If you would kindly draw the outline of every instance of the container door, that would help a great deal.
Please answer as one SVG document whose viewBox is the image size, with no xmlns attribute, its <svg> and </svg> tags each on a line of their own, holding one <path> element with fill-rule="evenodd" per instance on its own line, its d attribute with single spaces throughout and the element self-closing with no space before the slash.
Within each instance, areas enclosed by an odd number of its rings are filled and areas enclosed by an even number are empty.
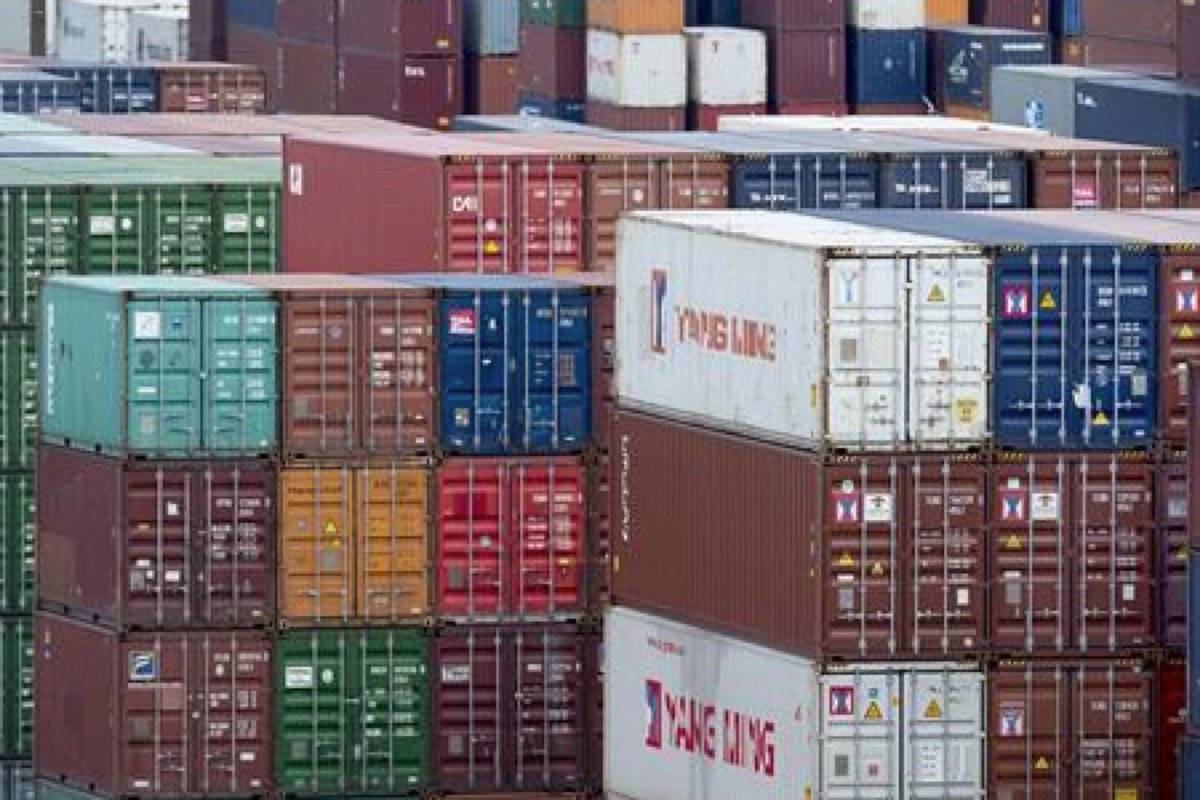
<svg viewBox="0 0 1200 800">
<path fill-rule="evenodd" d="M 434 349 L 434 307 L 432 299 L 407 297 L 400 291 L 389 297 L 367 297 L 363 312 L 361 341 L 365 351 L 359 363 L 367 370 L 363 400 L 366 407 L 360 411 L 364 425 L 362 446 L 369 453 L 427 452 L 433 447 L 434 429 L 435 354 Z"/>
<path fill-rule="evenodd" d="M 35 573 L 35 526 L 36 500 L 33 474 L 29 472 L 0 475 L 0 568 L 0 612 L 7 614 L 33 614 L 35 603 L 34 591 Z"/>
<path fill-rule="evenodd" d="M 117 533 L 124 539 L 125 603 L 123 624 L 140 627 L 177 627 L 197 622 L 192 616 L 194 600 L 190 589 L 199 586 L 200 564 L 195 562 L 193 549 L 195 516 L 192 476 L 182 468 L 160 468 L 150 470 L 131 469 L 125 471 L 123 493 L 125 508 L 125 529 Z"/>
<path fill-rule="evenodd" d="M 662 176 L 660 180 L 660 206 L 664 209 L 685 209 L 694 210 L 723 209 L 729 206 L 729 181 L 728 166 L 723 158 L 703 157 L 668 157 L 662 164 Z"/>
<path fill-rule="evenodd" d="M 32 619 L 26 618 L 0 621 L 0 756 L 7 758 L 30 758 L 33 747 L 33 695 L 34 645 Z"/>
<path fill-rule="evenodd" d="M 979 652 L 986 643 L 985 574 L 986 546 L 986 469 L 980 461 L 916 456 L 910 468 L 912 506 L 911 581 L 911 617 L 906 629 L 907 644 L 920 656 Z"/>
<path fill-rule="evenodd" d="M 214 627 L 265 625 L 275 619 L 275 500 L 275 470 L 249 466 L 226 466 L 217 461 L 194 478 L 202 482 L 202 494 L 197 493 L 196 545 L 195 557 L 203 576 L 203 591 L 195 592 L 192 617 Z"/>
<path fill-rule="evenodd" d="M 285 435 L 285 449 L 290 456 L 344 456 L 357 450 L 357 419 L 360 364 L 357 337 L 359 331 L 356 299 L 349 296 L 337 297 L 294 295 L 282 307 L 286 348 L 284 360 L 285 378 L 289 398 L 284 407 L 282 423 Z"/>
<path fill-rule="evenodd" d="M 452 164 L 445 168 L 445 201 L 448 205 L 443 211 L 446 228 L 442 267 L 450 272 L 503 273 L 518 271 L 511 262 L 516 233 L 515 224 L 516 211 L 513 207 L 515 168 L 507 162 L 495 163 L 479 159 L 473 164 Z"/>
<path fill-rule="evenodd" d="M 430 609 L 427 536 L 431 520 L 429 505 L 429 472 L 426 468 L 391 465 L 384 467 L 365 467 L 357 471 L 355 535 L 358 555 L 357 594 L 357 611 L 363 619 L 371 621 L 397 621 L 428 617 Z"/>
<path fill-rule="evenodd" d="M 781 210 L 800 210 L 808 207 L 803 199 L 814 196 L 816 190 L 808 185 L 813 182 L 813 169 L 810 157 L 792 156 L 768 156 L 764 157 L 749 157 L 735 161 L 733 168 L 733 205 L 738 208 Z"/>
<path fill-rule="evenodd" d="M 1074 708 L 1078 716 L 1073 733 L 1073 752 L 1075 756 L 1074 793 L 1079 797 L 1147 798 L 1157 796 L 1153 790 L 1152 717 L 1152 674 L 1137 665 L 1118 662 L 1109 662 L 1095 665 L 1081 662 L 1073 679 Z"/>
<path fill-rule="evenodd" d="M 901 755 L 903 676 L 899 672 L 855 670 L 821 676 L 823 722 L 821 742 L 821 797 L 827 800 L 894 800 L 902 795 L 897 787 L 903 787 Z"/>
<path fill-rule="evenodd" d="M 991 588 L 990 597 L 991 612 L 990 639 L 993 650 L 1003 653 L 1061 651 L 1069 645 L 1070 566 L 1075 556 L 1070 539 L 1068 465 L 1064 458 L 1028 456 L 1004 461 L 994 466 L 989 488 L 992 526 L 990 541 Z"/>
<path fill-rule="evenodd" d="M 204 447 L 214 451 L 268 452 L 275 446 L 277 435 L 277 406 L 278 402 L 277 367 L 278 346 L 276 321 L 277 309 L 274 301 L 243 298 L 235 300 L 210 300 L 206 307 L 205 424 Z"/>
<path fill-rule="evenodd" d="M 510 718 L 513 695 L 505 692 L 503 666 L 505 655 L 502 634 L 498 629 L 473 627 L 439 638 L 435 644 L 436 682 L 435 711 L 434 716 L 436 785 L 448 791 L 485 791 L 504 787 L 505 721 Z"/>
<path fill-rule="evenodd" d="M 519 314 L 520 324 L 512 328 L 509 352 L 516 355 L 517 371 L 510 379 L 516 384 L 509 407 L 513 417 L 509 427 L 519 438 L 513 445 L 526 452 L 558 452 L 582 449 L 590 437 L 591 407 L 591 304 L 587 295 L 577 292 L 526 292 L 512 300 L 521 303 Z"/>
<path fill-rule="evenodd" d="M 946 207 L 953 208 L 988 210 L 1001 209 L 1017 209 L 1027 207 L 1026 192 L 1026 162 L 1022 158 L 993 154 L 970 155 L 964 154 L 952 156 L 951 188 Z"/>
<path fill-rule="evenodd" d="M 0 464 L 9 469 L 32 469 L 34 464 L 38 424 L 38 398 L 37 345 L 35 332 L 30 329 L 0 332 L 0 422 Z"/>
<path fill-rule="evenodd" d="M 1156 490 L 1158 509 L 1156 520 L 1157 585 L 1159 630 L 1160 641 L 1166 647 L 1181 651 L 1187 645 L 1189 555 L 1188 468 L 1185 462 L 1168 460 L 1159 466 Z"/>
<path fill-rule="evenodd" d="M 1078 305 L 1070 311 L 1077 324 L 1071 325 L 1073 365 L 1071 417 L 1068 424 L 1084 448 L 1117 449 L 1149 445 L 1153 440 L 1157 415 L 1157 256 L 1149 253 L 1099 248 L 1084 251 L 1080 267 L 1073 272 L 1080 286 L 1071 296 Z"/>
<path fill-rule="evenodd" d="M 1190 253 L 1174 253 L 1163 255 L 1160 276 L 1160 333 L 1162 365 L 1159 389 L 1161 396 L 1159 426 L 1162 437 L 1174 443 L 1187 442 L 1189 406 L 1189 363 L 1200 360 L 1200 258 Z"/>
<path fill-rule="evenodd" d="M 212 270 L 213 258 L 212 196 L 210 187 L 198 184 L 180 184 L 155 188 L 146 192 L 152 208 L 150 214 L 150 239 L 153 251 L 152 255 L 155 271 L 165 273 L 207 272 Z"/>
<path fill-rule="evenodd" d="M 1074 600 L 1074 642 L 1080 651 L 1109 651 L 1150 647 L 1155 644 L 1154 599 L 1163 589 L 1156 588 L 1154 467 L 1152 463 L 1123 461 L 1115 455 L 1082 457 L 1077 467 L 1073 508 L 1078 595 Z"/>
<path fill-rule="evenodd" d="M 589 210 L 589 268 L 594 271 L 614 271 L 616 262 L 618 219 L 622 213 L 658 208 L 660 193 L 659 187 L 660 171 L 658 160 L 648 156 L 639 158 L 627 157 L 595 160 L 590 166 L 588 190 Z"/>
<path fill-rule="evenodd" d="M 422 631 L 397 629 L 383 630 L 362 631 L 358 637 L 361 650 L 358 660 L 359 674 L 358 679 L 359 715 L 351 736 L 355 744 L 351 751 L 358 762 L 353 790 L 391 795 L 405 795 L 422 790 L 428 783 L 429 706 L 428 653 L 427 641 Z"/>
<path fill-rule="evenodd" d="M 1060 663 L 1042 664 L 1020 663 L 1000 666 L 988 674 L 988 773 L 990 781 L 990 796 L 1015 800 L 1039 800 L 1043 798 L 1070 797 L 1068 782 L 1072 760 L 1070 688 L 1072 676 Z"/>
<path fill-rule="evenodd" d="M 356 737 L 351 711 L 353 697 L 350 681 L 356 680 L 361 670 L 355 660 L 361 656 L 355 633 L 346 630 L 328 629 L 284 632 L 276 643 L 275 742 L 275 768 L 276 788 L 284 793 L 309 794 L 338 793 L 351 790 L 352 757 L 348 750 L 351 740 Z"/>
<path fill-rule="evenodd" d="M 825 516 L 826 552 L 824 647 L 827 652 L 847 656 L 895 656 L 902 644 L 898 618 L 902 602 L 900 586 L 903 529 L 901 523 L 904 512 L 899 504 L 900 466 L 895 459 L 864 459 L 853 465 L 828 467 L 827 499 Z"/>
<path fill-rule="evenodd" d="M 827 427 L 827 436 L 834 446 L 853 448 L 862 447 L 892 449 L 905 440 L 902 375 L 906 372 L 907 343 L 904 333 L 906 310 L 904 303 L 907 263 L 898 259 L 861 257 L 854 259 L 833 259 L 827 262 L 828 280 Z"/>
<path fill-rule="evenodd" d="M 91 274 L 138 274 L 157 271 L 151 254 L 148 250 L 147 225 L 150 212 L 149 201 L 143 188 L 114 186 L 109 187 L 95 186 L 84 191 L 82 202 L 84 215 L 82 271 Z"/>
<path fill-rule="evenodd" d="M 574 272 L 584 269 L 584 200 L 585 168 L 581 163 L 542 158 L 521 160 L 516 186 L 515 204 L 520 209 L 521 235 L 515 243 L 515 271 L 527 274 Z"/>
<path fill-rule="evenodd" d="M 10 324 L 33 325 L 37 320 L 40 279 L 47 275 L 77 271 L 80 262 L 79 243 L 79 195 L 76 189 L 49 187 L 24 189 L 15 198 L 12 256 L 15 264 L 9 289 L 14 304 L 11 316 L 7 320 Z"/>
<path fill-rule="evenodd" d="M 1154 751 L 1157 756 L 1154 784 L 1163 798 L 1179 798 L 1179 749 L 1186 730 L 1187 720 L 1187 685 L 1185 660 L 1173 656 L 1158 666 L 1155 681 Z"/>
<path fill-rule="evenodd" d="M 290 468 L 280 471 L 280 515 L 279 540 L 282 551 L 279 558 L 281 621 L 292 624 L 314 621 L 347 621 L 354 616 L 354 600 L 352 578 L 355 569 L 352 534 L 353 484 L 350 470 L 347 466 L 325 468 L 319 465 Z"/>
<path fill-rule="evenodd" d="M 161 298 L 155 300 L 133 300 L 128 303 L 126 325 L 128 333 L 128 408 L 127 439 L 130 450 L 158 452 L 193 452 L 201 449 L 201 304 L 194 300 L 172 300 Z"/>
<path fill-rule="evenodd" d="M 214 189 L 216 208 L 216 239 L 214 246 L 216 271 L 224 274 L 259 273 L 273 273 L 278 270 L 280 201 L 280 186 L 263 184 L 248 184 L 239 186 L 221 186 Z"/>
<path fill-rule="evenodd" d="M 505 467 L 501 462 L 488 460 L 454 459 L 445 463 L 438 471 L 437 578 L 437 612 L 439 616 L 464 617 L 496 617 L 504 608 L 506 586 L 505 551 L 512 541 L 509 485 Z"/>
<path fill-rule="evenodd" d="M 515 702 L 506 727 L 514 740 L 508 744 L 512 753 L 501 760 L 507 765 L 512 762 L 513 773 L 507 779 L 508 785 L 517 790 L 551 790 L 584 788 L 588 729 L 586 721 L 590 676 L 585 673 L 582 640 L 571 628 L 544 628 L 517 631 L 513 636 L 515 653 Z"/>
<path fill-rule="evenodd" d="M 191 741 L 196 767 L 195 778 L 188 791 L 208 796 L 249 794 L 261 796 L 273 782 L 271 750 L 273 741 L 271 713 L 273 668 L 271 643 L 264 633 L 205 633 L 197 644 L 197 666 L 189 693 L 197 728 Z"/>
<path fill-rule="evenodd" d="M 587 523 L 587 509 L 584 498 L 586 472 L 576 459 L 526 459 L 511 467 L 507 477 L 511 493 L 509 504 L 513 518 L 508 528 L 514 539 L 506 549 L 510 558 L 511 578 L 507 581 L 514 594 L 506 609 L 521 617 L 528 615 L 551 616 L 563 615 L 580 616 L 586 609 L 585 577 L 587 561 L 585 546 Z"/>
<path fill-rule="evenodd" d="M 124 657 L 117 665 L 117 687 L 124 695 L 122 718 L 114 722 L 122 730 L 116 750 L 123 763 L 117 772 L 125 778 L 117 788 L 119 794 L 178 796 L 198 789 L 194 752 L 188 744 L 194 736 L 191 701 L 201 678 L 193 674 L 198 662 L 194 649 L 197 642 L 181 634 L 144 634 L 126 643 L 121 650 Z"/>
<path fill-rule="evenodd" d="M 804 208 L 861 210 L 880 207 L 881 203 L 877 187 L 880 179 L 878 166 L 873 159 L 862 157 L 848 157 L 844 155 L 818 156 L 812 158 L 811 167 L 813 175 L 812 181 L 804 183 L 805 188 L 811 187 L 812 193 L 805 201 Z"/>
<path fill-rule="evenodd" d="M 1070 426 L 1078 397 L 1073 395 L 1069 369 L 1072 354 L 1070 326 L 1077 322 L 1068 316 L 1068 272 L 1071 260 L 1066 250 L 1045 249 L 1000 255 L 994 262 L 993 367 L 994 384 L 991 423 L 997 445 L 1015 449 L 1062 449 L 1072 445 Z"/>
<path fill-rule="evenodd" d="M 516 398 L 510 396 L 509 360 L 514 356 L 510 351 L 511 327 L 517 323 L 519 311 L 511 305 L 509 292 L 481 292 L 472 294 L 453 294 L 442 301 L 439 339 L 441 395 L 440 437 L 443 448 L 450 452 L 489 453 L 508 450 L 510 442 L 510 409 Z"/>
<path fill-rule="evenodd" d="M 987 264 L 982 257 L 919 257 L 910 264 L 912 289 L 909 295 L 909 437 L 924 449 L 953 447 L 982 442 L 988 433 L 987 396 L 988 369 Z"/>
<path fill-rule="evenodd" d="M 903 709 L 905 721 L 904 761 L 906 769 L 906 798 L 934 798 L 962 800 L 981 800 L 987 796 L 984 781 L 985 703 L 983 674 L 977 672 L 924 669 L 906 673 Z"/>
<path fill-rule="evenodd" d="M 880 183 L 883 191 L 881 205 L 887 208 L 912 209 L 934 209 L 955 208 L 959 205 L 951 200 L 951 172 L 953 168 L 949 155 L 935 156 L 895 155 L 884 160 L 881 165 Z"/>
</svg>

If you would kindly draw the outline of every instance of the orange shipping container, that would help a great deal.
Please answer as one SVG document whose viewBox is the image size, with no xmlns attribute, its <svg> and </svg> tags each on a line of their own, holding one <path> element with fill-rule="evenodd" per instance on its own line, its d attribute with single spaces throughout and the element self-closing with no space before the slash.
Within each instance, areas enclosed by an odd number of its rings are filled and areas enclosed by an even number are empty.
<svg viewBox="0 0 1200 800">
<path fill-rule="evenodd" d="M 587 0 L 587 18 L 589 27 L 625 34 L 680 34 L 684 24 L 683 0 Z"/>
<path fill-rule="evenodd" d="M 429 468 L 422 463 L 409 462 L 375 466 L 322 465 L 317 463 L 280 470 L 280 618 L 283 625 L 371 623 L 394 623 L 429 616 L 428 544 L 429 516 Z"/>
<path fill-rule="evenodd" d="M 968 24 L 968 0 L 925 0 L 926 25 L 930 27 L 937 26 L 964 25 Z"/>
</svg>

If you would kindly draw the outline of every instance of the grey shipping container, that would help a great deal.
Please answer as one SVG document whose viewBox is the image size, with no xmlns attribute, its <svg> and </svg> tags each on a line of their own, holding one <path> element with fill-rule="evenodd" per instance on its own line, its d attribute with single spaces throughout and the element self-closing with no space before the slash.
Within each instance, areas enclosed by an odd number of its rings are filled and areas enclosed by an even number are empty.
<svg viewBox="0 0 1200 800">
<path fill-rule="evenodd" d="M 1010 65 L 993 70 L 991 77 L 991 94 L 990 117 L 993 122 L 1027 127 L 1073 138 L 1077 135 L 1076 114 L 1076 90 L 1082 81 L 1124 77 L 1122 72 L 1065 65 L 1040 65 L 1036 66 Z"/>
<path fill-rule="evenodd" d="M 482 55 L 505 55 L 519 52 L 519 34 L 520 0 L 464 0 L 464 48 L 467 53 Z"/>
</svg>

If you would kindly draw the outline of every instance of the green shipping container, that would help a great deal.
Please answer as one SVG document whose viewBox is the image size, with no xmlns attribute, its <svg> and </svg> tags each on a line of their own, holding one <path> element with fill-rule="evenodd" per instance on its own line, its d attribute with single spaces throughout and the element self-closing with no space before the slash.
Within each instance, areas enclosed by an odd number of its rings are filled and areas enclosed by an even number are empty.
<svg viewBox="0 0 1200 800">
<path fill-rule="evenodd" d="M 4 323 L 10 325 L 33 325 L 36 321 L 38 280 L 44 276 L 72 272 L 79 261 L 79 234 L 80 216 L 78 188 L 68 182 L 28 176 L 29 186 L 14 185 L 22 178 L 6 170 L 10 174 L 0 177 L 0 185 L 7 184 L 0 192 L 5 197 L 10 247 L 5 265 L 5 283 L 9 300 L 4 311 Z"/>
<path fill-rule="evenodd" d="M 215 258 L 215 271 L 225 274 L 275 273 L 278 269 L 280 218 L 280 188 L 277 184 L 259 183 L 242 185 L 224 184 L 215 189 L 215 223 L 217 227 Z"/>
<path fill-rule="evenodd" d="M 426 787 L 429 765 L 430 689 L 428 675 L 428 638 L 422 629 L 322 629 L 289 631 L 280 636 L 276 652 L 276 785 L 281 793 L 323 796 L 352 793 L 376 795 L 409 795 Z"/>
<path fill-rule="evenodd" d="M 35 559 L 34 525 L 36 502 L 33 473 L 26 471 L 13 473 L 0 473 L 0 575 L 0 614 L 33 614 L 35 602 Z"/>
<path fill-rule="evenodd" d="M 0 470 L 32 469 L 34 465 L 34 450 L 37 440 L 37 407 L 38 403 L 35 332 L 29 329 L 0 331 Z"/>
<path fill-rule="evenodd" d="M 277 442 L 277 305 L 267 292 L 201 277 L 121 276 L 117 277 L 57 277 L 44 284 L 42 306 L 45 320 L 40 343 L 45 360 L 41 386 L 42 434 L 47 440 L 101 452 L 169 457 L 221 456 L 270 454 Z"/>
<path fill-rule="evenodd" d="M 521 17 L 522 22 L 538 25 L 559 27 L 578 28 L 586 27 L 586 0 L 522 0 Z"/>
<path fill-rule="evenodd" d="M 99 800 L 102 796 L 85 792 L 57 782 L 44 779 L 37 779 L 35 787 L 35 794 L 36 800 Z"/>
<path fill-rule="evenodd" d="M 32 617 L 27 616 L 0 620 L 0 757 L 9 758 L 28 757 L 32 752 L 33 728 L 33 650 L 34 646 Z"/>
</svg>

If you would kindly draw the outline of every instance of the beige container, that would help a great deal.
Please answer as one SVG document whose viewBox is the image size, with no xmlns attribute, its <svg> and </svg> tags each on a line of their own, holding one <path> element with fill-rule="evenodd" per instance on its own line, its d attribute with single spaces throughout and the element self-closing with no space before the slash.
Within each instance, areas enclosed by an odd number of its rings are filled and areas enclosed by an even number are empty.
<svg viewBox="0 0 1200 800">
<path fill-rule="evenodd" d="M 588 0 L 587 7 L 588 27 L 596 29 L 601 29 L 623 34 L 680 34 L 684 25 L 683 0 Z"/>
</svg>

